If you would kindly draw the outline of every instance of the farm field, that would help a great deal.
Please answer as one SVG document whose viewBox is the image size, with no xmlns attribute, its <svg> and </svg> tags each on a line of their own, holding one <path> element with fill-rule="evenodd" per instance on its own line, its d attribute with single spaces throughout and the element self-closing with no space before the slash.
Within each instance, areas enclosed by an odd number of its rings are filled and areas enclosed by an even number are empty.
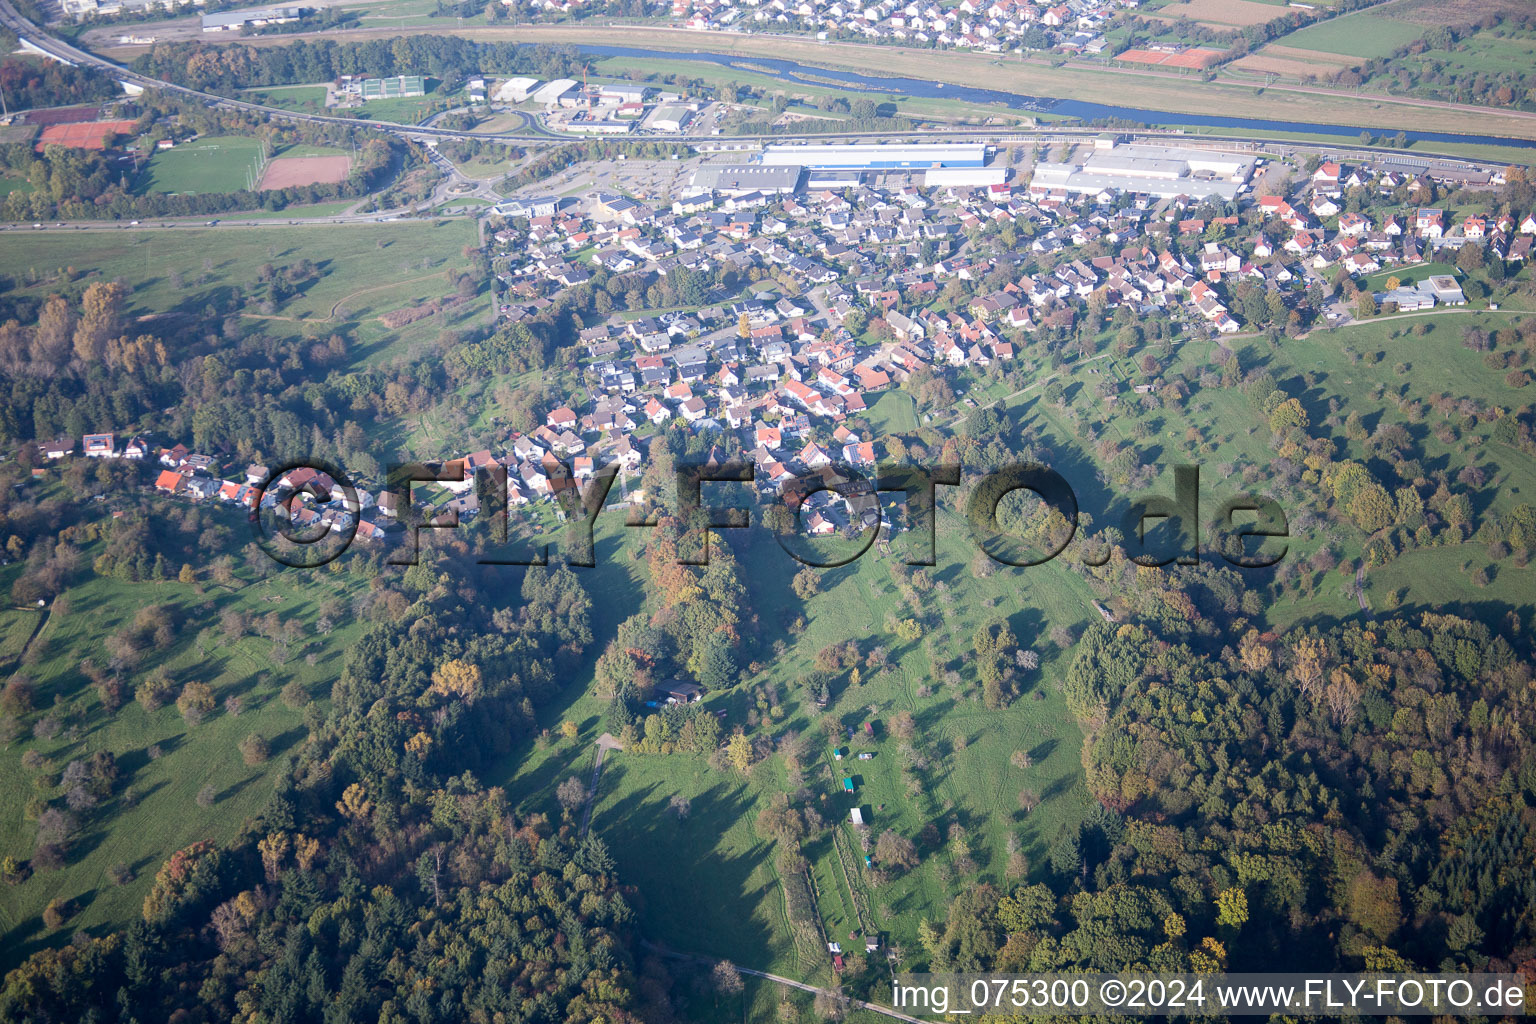
<svg viewBox="0 0 1536 1024">
<path fill-rule="evenodd" d="M 1365 59 L 1386 56 L 1422 35 L 1422 28 L 1399 21 L 1389 16 L 1363 13 L 1344 16 L 1305 28 L 1284 37 L 1285 45 L 1292 49 L 1338 54 Z"/>
<path fill-rule="evenodd" d="M 1242 27 L 1265 23 L 1282 15 L 1285 10 L 1272 4 L 1251 0 L 1185 0 L 1161 6 L 1156 12 L 1160 17 L 1185 18 L 1221 28 Z"/>
<path fill-rule="evenodd" d="M 154 152 L 137 182 L 136 191 L 141 194 L 153 192 L 202 194 L 235 192 L 250 189 L 262 166 L 262 143 L 253 137 L 219 136 L 182 143 L 172 149 Z"/>
</svg>

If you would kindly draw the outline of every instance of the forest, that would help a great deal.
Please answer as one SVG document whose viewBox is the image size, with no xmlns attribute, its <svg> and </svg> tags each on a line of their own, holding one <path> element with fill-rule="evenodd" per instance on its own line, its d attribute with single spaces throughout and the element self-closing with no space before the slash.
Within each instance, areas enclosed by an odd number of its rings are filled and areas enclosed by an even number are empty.
<svg viewBox="0 0 1536 1024">
<path fill-rule="evenodd" d="M 116 83 L 91 69 L 75 67 L 29 57 L 7 56 L 0 64 L 0 86 L 12 111 L 44 107 L 76 105 L 112 99 L 118 94 Z"/>
</svg>

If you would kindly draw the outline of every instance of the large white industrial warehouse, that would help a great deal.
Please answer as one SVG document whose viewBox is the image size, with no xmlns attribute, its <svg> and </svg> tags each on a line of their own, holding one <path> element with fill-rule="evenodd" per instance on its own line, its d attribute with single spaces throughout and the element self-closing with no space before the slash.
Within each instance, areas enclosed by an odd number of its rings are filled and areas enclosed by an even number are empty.
<svg viewBox="0 0 1536 1024">
<path fill-rule="evenodd" d="M 758 164 L 704 164 L 694 174 L 691 181 L 691 191 L 716 191 L 732 195 L 754 192 L 776 195 L 790 194 L 798 189 L 804 169 L 796 165 L 773 166 Z"/>
<path fill-rule="evenodd" d="M 1125 145 L 1101 139 L 1089 157 L 1078 163 L 1037 163 L 1029 189 L 1037 193 L 1056 191 L 1079 194 L 1107 192 L 1128 192 L 1165 198 L 1182 195 L 1197 198 L 1216 196 L 1229 201 L 1235 198 L 1249 180 L 1255 165 L 1255 157 L 1246 153 L 1133 144 Z"/>
<path fill-rule="evenodd" d="M 813 144 L 805 145 L 773 144 L 764 148 L 762 163 L 770 165 L 799 165 L 814 170 L 871 170 L 946 168 L 981 168 L 986 163 L 986 147 L 982 144 L 913 144 L 909 145 Z"/>
</svg>

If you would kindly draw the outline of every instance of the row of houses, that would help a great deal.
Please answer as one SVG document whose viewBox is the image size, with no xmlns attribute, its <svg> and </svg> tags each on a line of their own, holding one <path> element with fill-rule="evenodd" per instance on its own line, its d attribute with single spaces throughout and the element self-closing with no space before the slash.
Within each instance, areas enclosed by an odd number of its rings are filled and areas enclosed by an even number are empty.
<svg viewBox="0 0 1536 1024">
<path fill-rule="evenodd" d="M 1139 7 L 1140 0 L 964 0 L 957 4 L 942 4 L 928 0 L 672 0 L 672 14 L 690 28 L 702 31 L 766 27 L 830 37 L 852 37 L 914 45 L 949 47 L 998 53 L 1025 49 L 1058 48 L 1074 52 L 1102 53 L 1109 47 L 1102 31 L 1118 11 Z"/>
</svg>

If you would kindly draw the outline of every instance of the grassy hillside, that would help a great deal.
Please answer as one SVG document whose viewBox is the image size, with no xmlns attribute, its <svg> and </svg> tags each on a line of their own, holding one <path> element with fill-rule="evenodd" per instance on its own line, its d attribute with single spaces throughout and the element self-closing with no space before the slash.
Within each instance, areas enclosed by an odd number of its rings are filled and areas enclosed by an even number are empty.
<svg viewBox="0 0 1536 1024">
<path fill-rule="evenodd" d="M 364 586 L 350 575 L 293 572 L 231 588 L 200 584 L 135 584 L 95 576 L 70 589 L 32 642 L 22 671 L 36 682 L 36 712 L 24 721 L 28 731 L 0 749 L 0 856 L 31 857 L 36 829 L 28 803 L 63 795 L 55 786 L 68 763 L 105 750 L 115 755 L 120 774 L 113 797 L 78 816 L 84 825 L 61 870 L 35 870 L 24 882 L 0 888 L 0 931 L 6 968 L 44 943 L 63 941 L 68 933 L 49 933 L 39 919 L 43 909 L 54 898 L 71 900 L 80 913 L 71 926 L 96 931 L 135 919 L 156 869 L 172 852 L 198 839 L 228 840 L 263 807 L 271 792 L 271 778 L 304 735 L 303 712 L 278 697 L 284 686 L 296 681 L 308 697 L 325 699 L 348 647 L 367 624 L 349 613 L 325 636 L 316 629 L 322 600 L 349 602 Z M 79 665 L 88 658 L 105 665 L 104 641 L 150 604 L 162 606 L 177 627 L 165 649 L 150 648 L 127 673 L 126 704 L 110 714 Z M 151 713 L 133 700 L 134 686 L 163 666 L 178 692 L 190 680 L 211 686 L 217 710 L 199 725 L 188 725 L 172 702 Z M 275 642 L 254 634 L 232 639 L 219 629 L 220 615 L 231 610 L 298 623 L 300 635 L 277 654 Z M 265 764 L 246 765 L 238 744 L 254 732 L 268 740 L 272 754 Z M 44 717 L 60 723 L 56 735 L 37 739 L 30 730 Z M 116 865 L 126 868 L 133 880 L 118 885 L 109 874 Z M 212 803 L 197 798 L 204 787 L 211 787 Z M 8 590 L 15 569 L 0 578 Z M 238 715 L 224 702 L 238 697 Z M 7 615 L 25 618 L 36 613 L 16 611 Z"/>
</svg>

